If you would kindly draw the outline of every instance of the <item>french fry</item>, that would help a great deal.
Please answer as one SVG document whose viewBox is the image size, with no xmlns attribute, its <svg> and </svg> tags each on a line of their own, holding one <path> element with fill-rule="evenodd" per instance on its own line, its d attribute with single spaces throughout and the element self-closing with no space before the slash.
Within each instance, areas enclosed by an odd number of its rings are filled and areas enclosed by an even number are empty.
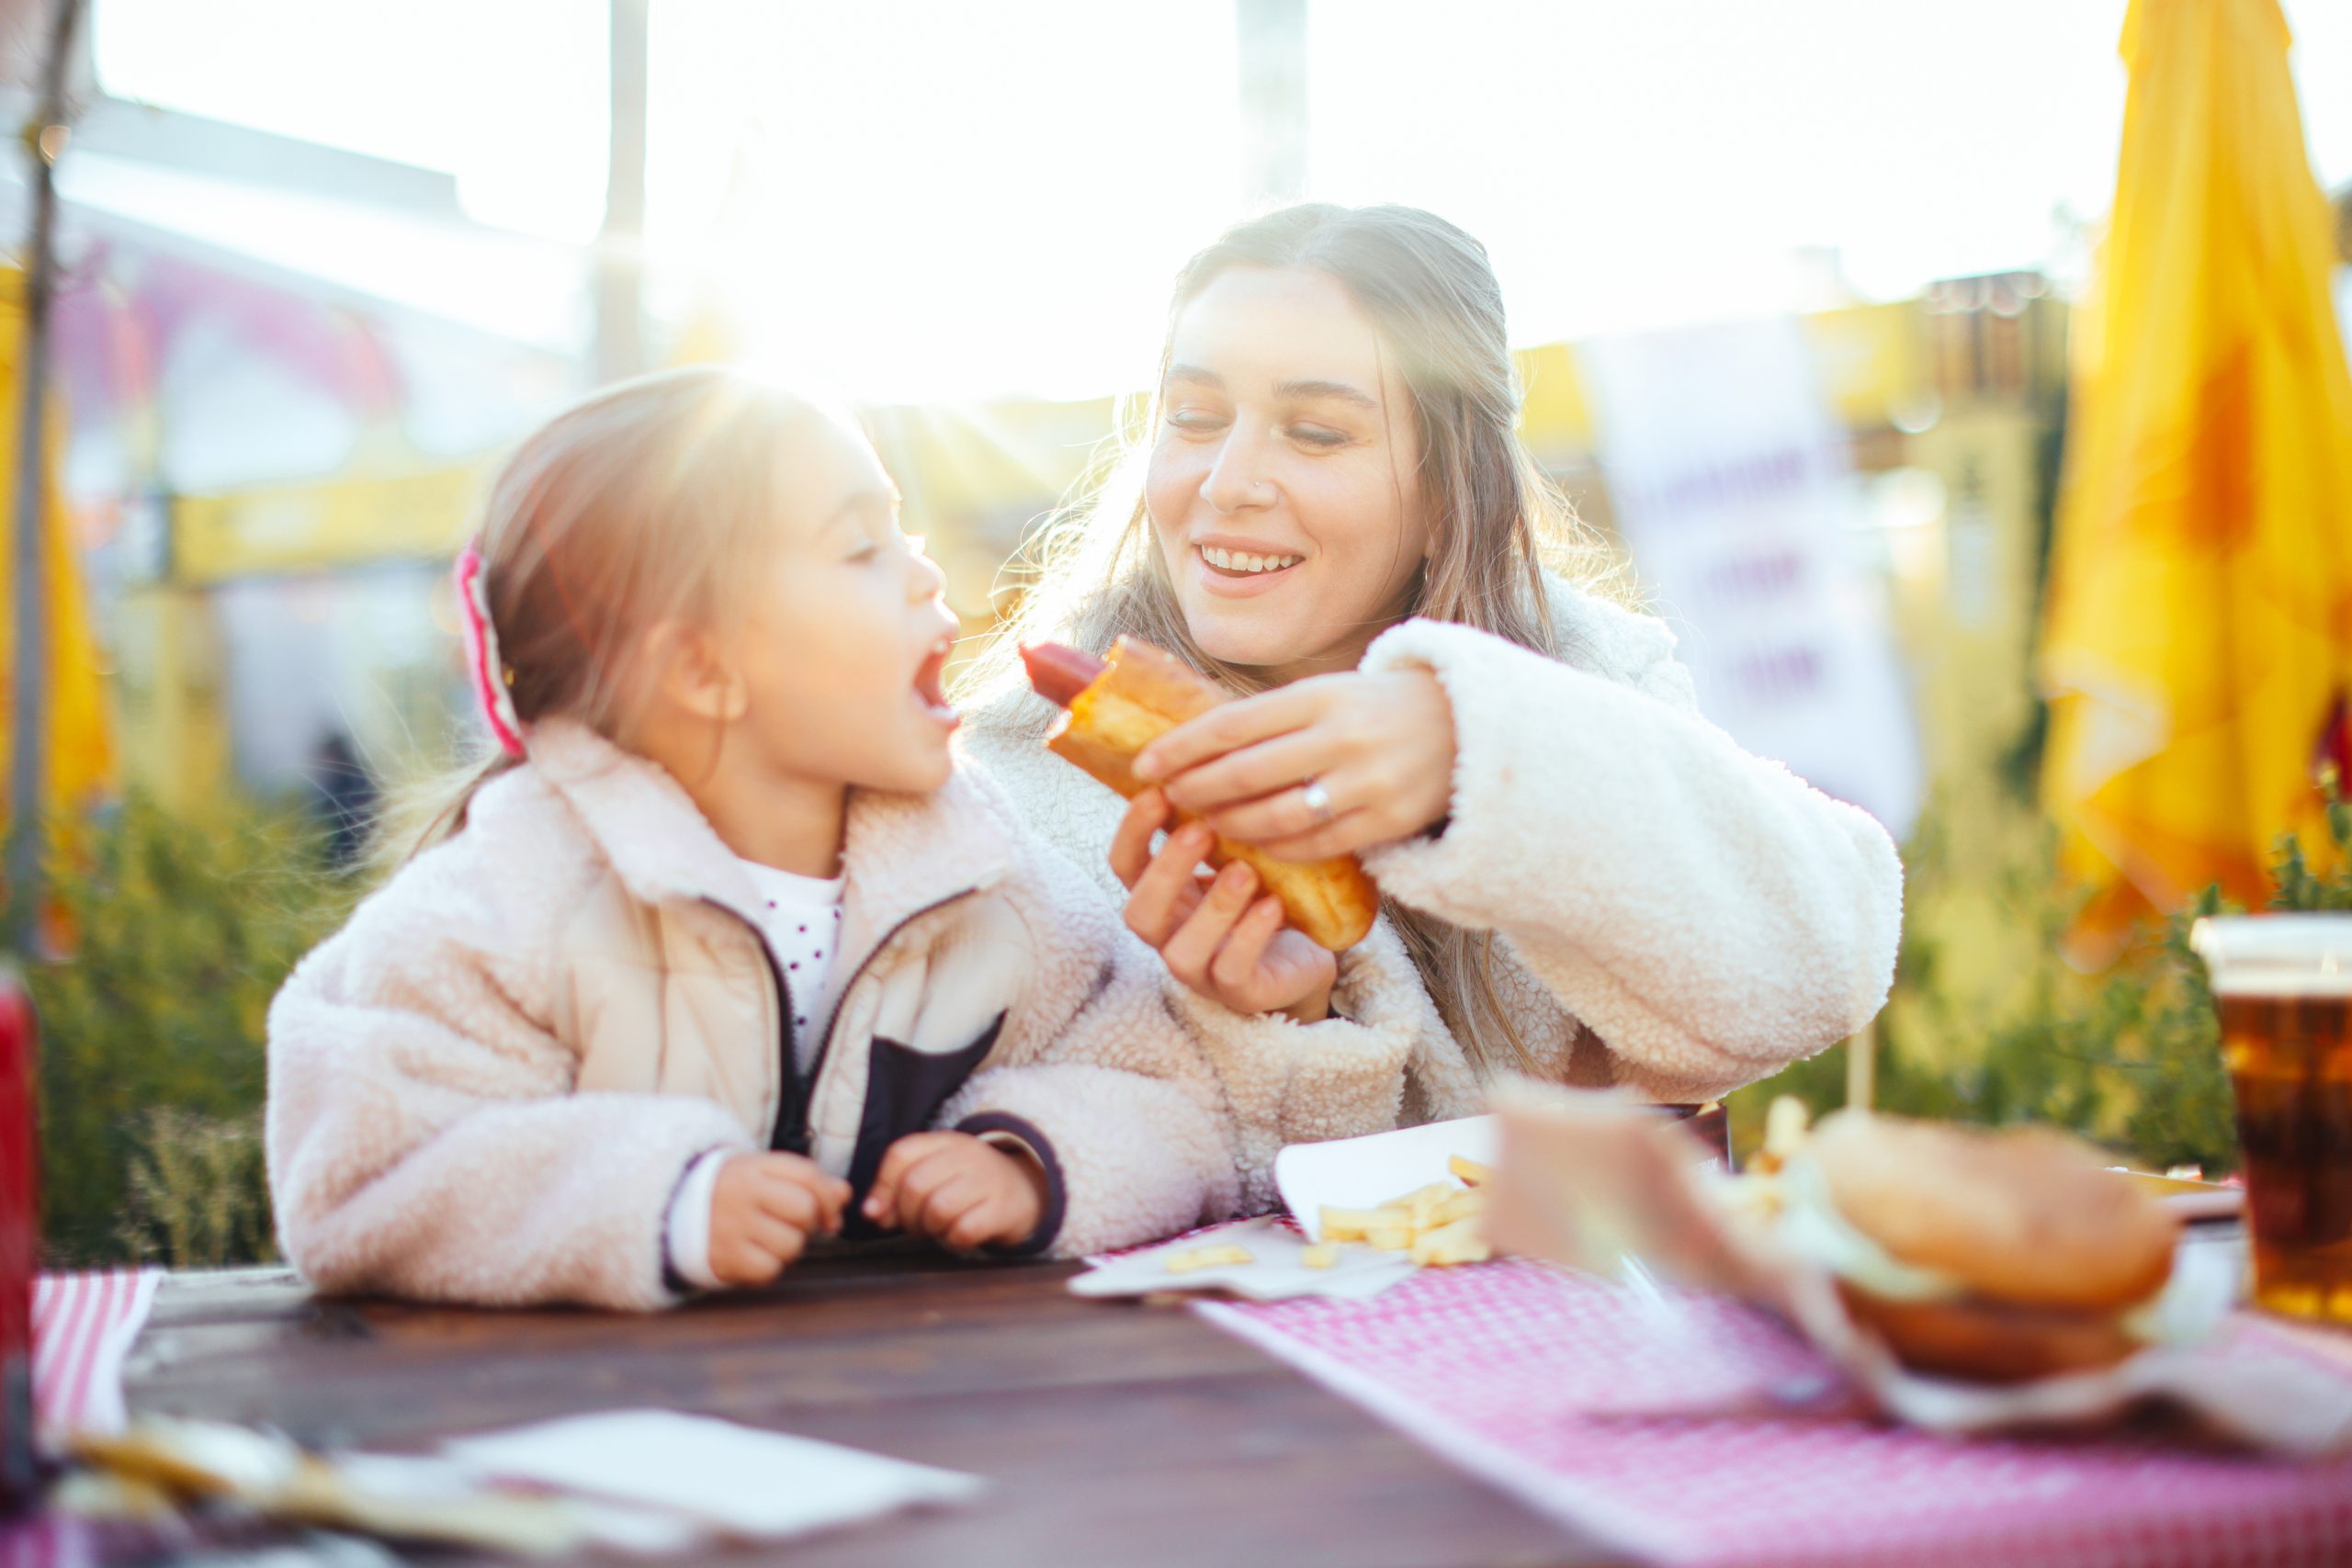
<svg viewBox="0 0 2352 1568">
<path fill-rule="evenodd" d="M 1427 1267 L 1441 1267 L 1488 1260 L 1492 1250 L 1479 1231 L 1476 1216 L 1469 1216 L 1435 1229 L 1422 1232 L 1414 1237 L 1410 1249 L 1414 1263 Z"/>
<path fill-rule="evenodd" d="M 1423 1229 L 1442 1228 L 1465 1218 L 1485 1215 L 1488 1201 L 1487 1193 L 1476 1189 L 1464 1189 L 1457 1191 L 1451 1197 L 1434 1207 Z"/>
<path fill-rule="evenodd" d="M 1361 1241 L 1365 1239 L 1373 1229 L 1392 1224 L 1394 1220 L 1381 1210 L 1351 1210 L 1324 1206 L 1321 1211 L 1321 1236 L 1328 1241 Z"/>
<path fill-rule="evenodd" d="M 1773 1100 L 1768 1109 L 1764 1135 L 1758 1154 L 1749 1162 L 1750 1168 L 1759 1174 L 1775 1175 L 1804 1143 L 1808 1134 L 1809 1111 L 1804 1102 L 1793 1096 L 1784 1094 Z"/>
<path fill-rule="evenodd" d="M 1495 1179 L 1496 1172 L 1493 1168 L 1460 1156 L 1455 1156 L 1449 1158 L 1449 1170 L 1451 1174 L 1472 1188 L 1481 1188 L 1488 1185 Z"/>
<path fill-rule="evenodd" d="M 1329 1269 L 1337 1263 L 1340 1255 L 1340 1247 L 1337 1242 L 1326 1242 L 1308 1245 L 1301 1253 L 1301 1262 L 1307 1268 L 1319 1269 Z"/>
<path fill-rule="evenodd" d="M 1439 1205 L 1464 1190 L 1449 1182 L 1429 1184 L 1391 1201 L 1382 1207 L 1390 1210 L 1404 1210 L 1408 1213 L 1409 1226 L 1416 1230 L 1426 1228 L 1432 1223 L 1430 1216 Z"/>
<path fill-rule="evenodd" d="M 1166 1271 L 1171 1274 L 1184 1274 L 1219 1267 L 1246 1265 L 1254 1261 L 1253 1255 L 1245 1248 L 1231 1244 L 1195 1248 L 1171 1255 L 1166 1261 Z"/>
<path fill-rule="evenodd" d="M 1449 1159 L 1449 1170 L 1464 1186 L 1447 1180 L 1429 1184 L 1369 1209 L 1322 1208 L 1320 1213 L 1322 1243 L 1307 1250 L 1308 1267 L 1330 1267 L 1330 1262 L 1317 1260 L 1329 1244 L 1357 1241 L 1381 1250 L 1408 1253 L 1417 1262 L 1436 1266 L 1484 1260 L 1491 1254 L 1480 1233 L 1489 1195 L 1485 1188 L 1497 1175 L 1491 1167 L 1457 1156 Z M 1336 1260 L 1338 1248 L 1332 1246 L 1328 1257 Z"/>
</svg>

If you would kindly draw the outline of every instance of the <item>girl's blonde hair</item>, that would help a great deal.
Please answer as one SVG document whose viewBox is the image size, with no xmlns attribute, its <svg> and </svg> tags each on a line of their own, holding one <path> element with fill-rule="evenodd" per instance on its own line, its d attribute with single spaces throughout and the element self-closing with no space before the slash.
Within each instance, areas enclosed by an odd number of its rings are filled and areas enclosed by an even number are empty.
<svg viewBox="0 0 2352 1568">
<path fill-rule="evenodd" d="M 775 538 L 781 446 L 787 430 L 819 414 L 808 400 L 723 367 L 697 367 L 654 374 L 605 388 L 557 416 L 519 446 L 492 482 L 476 540 L 503 679 L 522 725 L 560 715 L 620 742 L 645 695 L 636 657 L 649 630 L 670 620 L 699 628 L 720 625 L 740 607 L 740 586 Z M 522 761 L 495 750 L 396 808 L 379 844 L 384 859 L 403 861 L 462 829 L 475 792 Z"/>
<path fill-rule="evenodd" d="M 1261 673 L 1209 658 L 1193 637 L 1149 528 L 1143 487 L 1178 317 L 1216 277 L 1233 267 L 1307 268 L 1335 279 L 1374 323 L 1410 394 L 1431 547 L 1407 614 L 1469 625 L 1547 655 L 1562 651 L 1546 590 L 1547 569 L 1609 592 L 1614 561 L 1532 461 L 1516 434 L 1522 391 L 1508 344 L 1503 300 L 1483 245 L 1455 225 L 1418 209 L 1302 204 L 1238 224 L 1191 260 L 1178 277 L 1155 389 L 1125 425 L 1125 447 L 1075 503 L 1065 506 L 1034 538 L 1018 574 L 1023 597 L 1002 632 L 961 683 L 975 694 L 995 695 L 1016 682 L 1018 645 L 1057 637 L 1101 654 L 1119 634 L 1134 634 L 1170 650 L 1237 692 L 1262 690 Z M 1495 987 L 1493 934 L 1472 932 L 1391 901 L 1385 905 L 1449 1030 L 1483 1068 L 1530 1066 L 1529 1051 Z M 1051 716 L 1040 704 L 1035 719 L 1041 731 Z"/>
</svg>

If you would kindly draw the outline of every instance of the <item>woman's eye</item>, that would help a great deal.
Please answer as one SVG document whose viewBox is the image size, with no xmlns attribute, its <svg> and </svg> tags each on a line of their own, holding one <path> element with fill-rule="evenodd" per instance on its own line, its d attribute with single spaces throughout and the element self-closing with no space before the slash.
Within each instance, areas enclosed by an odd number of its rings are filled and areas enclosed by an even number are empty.
<svg viewBox="0 0 2352 1568">
<path fill-rule="evenodd" d="M 1224 421 L 1221 416 L 1212 412 L 1180 408 L 1170 414 L 1170 423 L 1180 429 L 1194 432 L 1209 432 L 1222 427 Z"/>
<path fill-rule="evenodd" d="M 865 563 L 879 558 L 882 547 L 876 542 L 869 540 L 857 547 L 846 559 L 854 563 Z"/>
<path fill-rule="evenodd" d="M 1315 426 L 1293 426 L 1288 433 L 1291 438 L 1308 446 L 1322 447 L 1334 447 L 1344 444 L 1348 438 L 1343 433 Z"/>
</svg>

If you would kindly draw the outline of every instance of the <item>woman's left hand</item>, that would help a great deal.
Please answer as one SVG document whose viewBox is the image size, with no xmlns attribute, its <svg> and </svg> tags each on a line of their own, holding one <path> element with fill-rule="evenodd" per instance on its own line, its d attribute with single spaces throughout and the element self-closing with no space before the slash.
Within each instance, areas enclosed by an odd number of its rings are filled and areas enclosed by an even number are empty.
<svg viewBox="0 0 2352 1568">
<path fill-rule="evenodd" d="M 1287 860 L 1308 861 L 1361 851 L 1430 829 L 1449 816 L 1456 743 L 1451 703 L 1437 677 L 1423 669 L 1317 675 L 1218 707 L 1169 731 L 1136 757 L 1136 774 L 1161 784 L 1172 803 L 1202 815 L 1217 833 Z M 1307 791 L 1309 783 L 1320 784 L 1328 815 Z"/>
</svg>

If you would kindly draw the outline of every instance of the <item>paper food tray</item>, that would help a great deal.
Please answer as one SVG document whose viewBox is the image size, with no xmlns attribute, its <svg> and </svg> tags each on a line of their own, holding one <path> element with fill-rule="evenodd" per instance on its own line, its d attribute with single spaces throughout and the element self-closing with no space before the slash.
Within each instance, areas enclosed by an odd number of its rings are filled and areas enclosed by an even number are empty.
<svg viewBox="0 0 2352 1568">
<path fill-rule="evenodd" d="M 1206 1230 L 1135 1252 L 1092 1259 L 1095 1268 L 1069 1281 L 1073 1293 L 1092 1297 L 1136 1296 L 1174 1292 L 1219 1290 L 1259 1302 L 1306 1296 L 1360 1299 L 1379 1293 L 1412 1275 L 1416 1267 L 1406 1255 L 1347 1245 L 1329 1269 L 1308 1269 L 1300 1258 L 1307 1243 L 1319 1239 L 1322 1208 L 1370 1208 L 1427 1185 L 1453 1180 L 1448 1165 L 1456 1156 L 1491 1166 L 1499 1143 L 1496 1118 L 1483 1115 L 1343 1140 L 1288 1146 L 1278 1152 L 1275 1182 L 1292 1218 L 1267 1217 Z M 1216 1246 L 1238 1246 L 1251 1253 L 1251 1262 L 1170 1274 L 1167 1261 L 1179 1254 Z"/>
</svg>

